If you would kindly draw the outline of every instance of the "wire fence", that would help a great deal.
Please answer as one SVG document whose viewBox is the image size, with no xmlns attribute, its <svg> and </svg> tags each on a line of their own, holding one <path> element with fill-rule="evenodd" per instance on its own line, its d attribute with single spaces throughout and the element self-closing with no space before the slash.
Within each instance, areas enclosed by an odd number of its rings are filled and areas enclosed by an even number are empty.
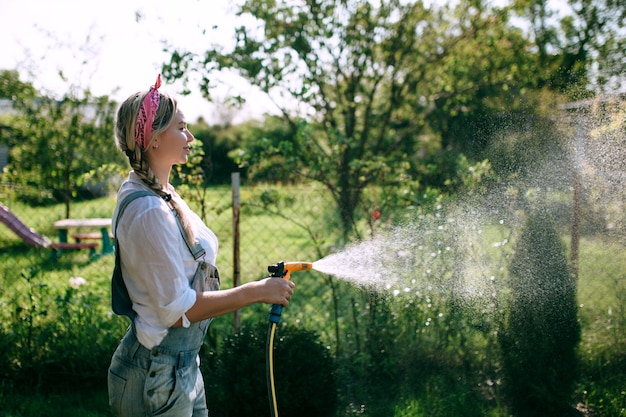
<svg viewBox="0 0 626 417">
<path fill-rule="evenodd" d="M 315 261 L 332 250 L 339 237 L 338 215 L 332 196 L 321 186 L 313 184 L 300 184 L 292 186 L 262 185 L 251 186 L 242 183 L 236 192 L 232 186 L 219 186 L 202 189 L 178 187 L 178 191 L 193 209 L 218 236 L 220 246 L 217 262 L 224 288 L 254 280 L 268 276 L 267 266 L 280 261 Z M 87 284 L 102 291 L 107 290 L 114 262 L 114 255 L 107 251 L 98 226 L 69 229 L 65 231 L 54 227 L 55 222 L 65 218 L 65 206 L 60 204 L 47 207 L 32 207 L 20 202 L 15 197 L 19 191 L 5 183 L 0 191 L 0 197 L 5 210 L 0 227 L 0 260 L 2 264 L 0 280 L 0 302 L 25 306 L 37 295 L 32 292 L 44 288 L 61 293 L 63 289 Z M 74 219 L 110 218 L 116 203 L 115 195 L 92 200 L 72 202 L 70 217 Z M 36 246 L 32 241 L 36 236 L 54 243 L 65 240 L 73 244 L 77 242 L 78 235 L 83 235 L 81 242 L 92 242 L 92 247 L 61 251 Z M 298 281 L 298 293 L 307 294 L 305 298 L 323 296 L 329 289 L 319 280 L 307 280 Z M 232 203 L 236 196 L 240 207 Z M 23 230 L 17 230 L 15 225 L 21 225 Z"/>
<path fill-rule="evenodd" d="M 218 237 L 220 246 L 217 263 L 224 288 L 262 278 L 268 275 L 267 266 L 282 260 L 313 262 L 340 249 L 341 231 L 336 204 L 329 192 L 320 185 L 309 183 L 293 185 L 248 185 L 243 183 L 236 194 L 230 185 L 218 186 L 202 189 L 178 187 L 178 191 Z M 103 248 L 98 227 L 68 230 L 67 240 L 73 244 L 77 233 L 95 234 L 89 241 L 97 247 L 59 252 L 49 248 L 38 248 L 26 242 L 38 236 L 55 243 L 61 240 L 60 231 L 53 226 L 55 222 L 65 218 L 65 206 L 60 204 L 44 207 L 35 207 L 22 203 L 16 197 L 21 191 L 10 184 L 0 184 L 0 201 L 5 209 L 0 226 L 0 303 L 25 308 L 32 303 L 34 291 L 53 291 L 60 294 L 67 288 L 94 283 L 89 288 L 99 288 L 103 298 L 108 297 L 108 284 L 113 270 L 114 258 L 111 253 L 102 255 Z M 311 272 L 313 279 L 309 279 L 308 275 L 296 276 L 297 292 L 292 301 L 304 312 L 332 303 L 332 283 L 320 273 Z M 111 218 L 116 202 L 115 195 L 92 200 L 72 202 L 70 217 L 76 219 Z M 9 225 L 11 220 L 21 224 L 31 232 L 24 238 Z M 580 280 L 586 284 L 580 289 L 593 287 L 589 278 L 595 271 L 582 270 Z M 611 271 L 618 288 L 623 281 L 623 272 Z M 583 246 L 581 257 L 590 258 L 590 249 Z M 379 228 L 386 221 L 384 212 L 378 221 Z M 587 292 L 581 291 L 581 302 L 586 302 Z M 233 199 L 238 196 L 240 207 L 233 206 Z M 582 225 L 589 225 L 591 221 L 586 216 Z M 369 214 L 362 211 L 358 214 L 366 219 Z M 12 309 L 5 309 L 6 315 Z"/>
</svg>

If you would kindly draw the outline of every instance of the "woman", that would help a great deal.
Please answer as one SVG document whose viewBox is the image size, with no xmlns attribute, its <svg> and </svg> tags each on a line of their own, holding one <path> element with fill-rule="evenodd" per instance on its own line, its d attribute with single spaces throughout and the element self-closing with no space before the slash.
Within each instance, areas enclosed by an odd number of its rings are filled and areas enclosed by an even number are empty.
<svg viewBox="0 0 626 417">
<path fill-rule="evenodd" d="M 176 100 L 158 91 L 161 82 L 160 75 L 149 91 L 134 94 L 124 101 L 117 113 L 116 130 L 116 144 L 128 157 L 132 170 L 119 190 L 117 206 L 113 217 L 117 248 L 117 266 L 113 281 L 113 309 L 131 317 L 132 323 L 113 356 L 108 375 L 109 401 L 116 416 L 208 416 L 202 375 L 199 370 L 198 352 L 211 319 L 257 302 L 287 305 L 292 295 L 294 284 L 288 280 L 268 278 L 225 290 L 219 290 L 219 278 L 215 267 L 218 245 L 216 236 L 187 205 L 168 182 L 173 165 L 186 163 L 194 136 L 189 132 L 184 115 L 178 108 Z M 135 199 L 128 200 L 129 195 L 135 195 Z"/>
</svg>

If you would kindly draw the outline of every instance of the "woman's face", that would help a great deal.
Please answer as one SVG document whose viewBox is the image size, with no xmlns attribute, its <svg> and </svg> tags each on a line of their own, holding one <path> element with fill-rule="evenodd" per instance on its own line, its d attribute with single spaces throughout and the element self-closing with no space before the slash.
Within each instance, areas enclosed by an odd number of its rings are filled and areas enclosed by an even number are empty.
<svg viewBox="0 0 626 417">
<path fill-rule="evenodd" d="M 149 156 L 151 165 L 155 163 L 162 167 L 171 166 L 175 164 L 183 164 L 187 162 L 190 151 L 190 144 L 195 138 L 187 128 L 186 120 L 182 112 L 178 110 L 172 122 L 165 132 L 153 139 L 153 142 L 149 148 Z"/>
</svg>

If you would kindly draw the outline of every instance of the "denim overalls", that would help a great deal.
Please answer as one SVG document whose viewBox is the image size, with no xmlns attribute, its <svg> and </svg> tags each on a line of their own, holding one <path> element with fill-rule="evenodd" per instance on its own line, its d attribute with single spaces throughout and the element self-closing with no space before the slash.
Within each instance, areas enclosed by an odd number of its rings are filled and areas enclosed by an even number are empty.
<svg viewBox="0 0 626 417">
<path fill-rule="evenodd" d="M 159 345 L 149 350 L 140 344 L 136 337 L 134 322 L 129 327 L 113 356 L 108 373 L 109 402 L 114 415 L 121 417 L 145 417 L 149 416 L 188 417 L 208 416 L 208 412 L 203 380 L 199 367 L 199 353 L 211 319 L 190 324 L 188 328 L 170 328 L 166 336 Z M 200 260 L 191 285 L 197 291 L 206 291 L 219 290 L 219 274 L 216 267 Z M 115 286 L 120 284 L 113 278 L 113 311 L 123 310 Z M 193 247 L 186 242 L 197 261 L 201 255 L 196 252 L 203 249 L 197 245 Z"/>
</svg>

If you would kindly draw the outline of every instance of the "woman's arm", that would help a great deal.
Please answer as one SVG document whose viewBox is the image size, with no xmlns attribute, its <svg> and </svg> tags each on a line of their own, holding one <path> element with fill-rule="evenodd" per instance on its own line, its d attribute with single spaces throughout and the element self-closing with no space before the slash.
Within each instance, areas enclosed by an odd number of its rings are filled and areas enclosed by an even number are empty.
<svg viewBox="0 0 626 417">
<path fill-rule="evenodd" d="M 264 278 L 266 279 L 247 283 L 237 287 L 224 290 L 200 292 L 196 294 L 196 302 L 185 314 L 191 323 L 223 315 L 258 302 L 269 304 L 279 304 L 287 306 L 292 295 L 295 284 L 289 280 L 278 278 Z M 172 326 L 179 327 L 182 325 L 182 317 Z"/>
</svg>

